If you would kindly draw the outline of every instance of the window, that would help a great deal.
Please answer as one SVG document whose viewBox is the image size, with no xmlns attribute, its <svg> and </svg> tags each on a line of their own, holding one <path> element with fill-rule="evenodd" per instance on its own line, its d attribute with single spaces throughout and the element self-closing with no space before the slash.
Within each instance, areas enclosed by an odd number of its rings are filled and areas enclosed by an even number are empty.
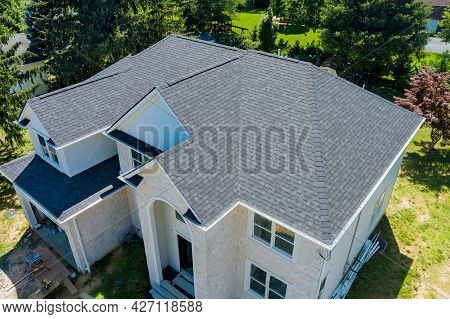
<svg viewBox="0 0 450 319">
<path fill-rule="evenodd" d="M 134 150 L 131 150 L 131 155 L 134 169 L 140 166 L 149 160 L 149 158 Z"/>
<path fill-rule="evenodd" d="M 52 146 L 48 145 L 48 149 L 50 154 L 51 159 L 56 163 L 59 164 L 59 161 L 57 156 L 56 149 L 55 150 Z"/>
<path fill-rule="evenodd" d="M 316 298 L 320 299 L 322 298 L 323 292 L 326 284 L 327 276 L 325 276 L 322 281 L 319 288 L 318 297 Z"/>
<path fill-rule="evenodd" d="M 42 154 L 48 157 L 49 157 L 49 153 L 47 148 L 47 144 L 45 140 L 42 136 L 38 135 L 39 143 L 40 143 L 40 147 Z"/>
<path fill-rule="evenodd" d="M 49 158 L 51 158 L 51 160 L 57 164 L 59 164 L 59 160 L 58 158 L 56 149 L 50 145 L 48 143 L 45 139 L 45 138 L 38 134 L 38 138 L 40 146 L 41 151 L 43 155 Z"/>
<path fill-rule="evenodd" d="M 380 216 L 382 212 L 382 207 L 384 203 L 385 193 L 386 195 L 386 190 L 385 190 L 377 201 L 375 205 L 374 211 L 370 222 L 369 224 L 369 228 L 371 228 L 373 224 Z"/>
<path fill-rule="evenodd" d="M 291 257 L 293 256 L 295 234 L 291 231 L 278 224 L 277 224 L 266 218 L 260 215 L 255 213 L 254 215 L 253 236 L 276 250 L 281 252 Z"/>
<path fill-rule="evenodd" d="M 174 211 L 176 212 L 176 219 L 181 222 L 184 223 L 185 223 L 184 219 L 183 218 L 179 212 L 178 211 Z"/>
<path fill-rule="evenodd" d="M 284 299 L 286 296 L 287 288 L 287 284 L 270 274 L 256 266 L 252 264 L 250 266 L 250 281 L 249 286 L 250 290 L 262 298 L 271 299 Z"/>
</svg>

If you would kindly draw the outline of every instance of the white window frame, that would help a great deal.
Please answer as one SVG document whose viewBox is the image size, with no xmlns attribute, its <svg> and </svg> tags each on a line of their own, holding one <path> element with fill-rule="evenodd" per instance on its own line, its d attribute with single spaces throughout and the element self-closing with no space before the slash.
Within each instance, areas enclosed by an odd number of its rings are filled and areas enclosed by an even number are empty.
<svg viewBox="0 0 450 319">
<path fill-rule="evenodd" d="M 266 216 L 259 213 L 253 212 L 249 210 L 250 214 L 249 213 L 248 228 L 248 232 L 249 238 L 269 249 L 278 255 L 291 262 L 295 261 L 297 257 L 298 239 L 299 236 L 291 229 L 288 228 L 274 220 Z M 276 224 L 291 231 L 294 233 L 294 242 L 292 243 L 293 249 L 292 256 L 280 249 L 275 246 L 275 238 L 278 237 L 275 232 L 276 228 Z M 271 221 L 271 237 L 270 244 L 266 242 L 258 237 L 254 235 L 254 224 L 255 214 L 260 216 Z"/>
<path fill-rule="evenodd" d="M 137 151 L 133 149 L 130 149 L 130 155 L 133 168 L 135 169 L 141 166 L 145 163 L 149 161 L 150 159 L 150 158 Z M 134 152 L 140 156 L 140 160 L 134 158 L 133 156 L 133 152 Z M 139 165 L 135 165 L 135 162 L 139 163 Z"/>
<path fill-rule="evenodd" d="M 371 229 L 376 221 L 379 220 L 380 217 L 383 211 L 383 207 L 385 203 L 386 193 L 387 193 L 387 189 L 385 189 L 381 195 L 378 198 L 376 202 L 369 225 L 369 229 Z"/>
<path fill-rule="evenodd" d="M 245 276 L 245 284 L 244 286 L 247 293 L 252 297 L 260 299 L 268 299 L 269 291 L 271 291 L 278 295 L 278 293 L 270 289 L 270 278 L 273 277 L 278 280 L 285 284 L 286 284 L 286 291 L 285 295 L 283 299 L 289 299 L 291 292 L 291 285 L 285 280 L 269 271 L 265 268 L 261 266 L 253 261 L 246 259 Z M 251 265 L 253 265 L 260 269 L 266 273 L 266 278 L 264 286 L 265 288 L 265 296 L 263 297 L 256 292 L 251 289 L 250 286 L 251 276 L 250 278 L 251 270 Z M 262 283 L 255 279 L 253 279 L 261 284 Z"/>
<path fill-rule="evenodd" d="M 57 151 L 53 146 L 49 145 L 48 140 L 49 139 L 45 138 L 42 134 L 36 132 L 39 145 L 41 154 L 42 154 L 45 159 L 46 159 L 54 165 L 58 166 L 60 165 L 59 158 Z M 45 142 L 45 146 L 41 144 L 41 139 Z"/>
</svg>

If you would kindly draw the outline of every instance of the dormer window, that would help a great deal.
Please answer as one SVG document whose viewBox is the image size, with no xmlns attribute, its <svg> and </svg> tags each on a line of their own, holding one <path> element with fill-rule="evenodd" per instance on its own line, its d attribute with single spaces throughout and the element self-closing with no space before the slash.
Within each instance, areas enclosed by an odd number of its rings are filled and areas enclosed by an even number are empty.
<svg viewBox="0 0 450 319">
<path fill-rule="evenodd" d="M 131 150 L 131 155 L 134 169 L 135 168 L 137 168 L 150 160 L 147 156 L 145 156 L 140 153 L 135 151 L 136 150 Z"/>
<path fill-rule="evenodd" d="M 41 153 L 46 157 L 52 160 L 54 163 L 59 164 L 59 160 L 58 158 L 56 149 L 50 145 L 48 143 L 45 138 L 38 134 L 38 136 L 40 147 Z"/>
</svg>

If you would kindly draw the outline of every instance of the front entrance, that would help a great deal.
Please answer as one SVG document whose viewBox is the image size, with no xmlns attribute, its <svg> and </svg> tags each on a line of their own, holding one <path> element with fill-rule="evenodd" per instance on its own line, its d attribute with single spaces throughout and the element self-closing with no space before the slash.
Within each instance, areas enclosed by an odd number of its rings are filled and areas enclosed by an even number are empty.
<svg viewBox="0 0 450 319">
<path fill-rule="evenodd" d="M 188 271 L 192 271 L 193 265 L 192 250 L 192 246 L 191 242 L 179 235 L 178 236 L 177 234 L 180 265 L 180 269 L 184 269 Z"/>
</svg>

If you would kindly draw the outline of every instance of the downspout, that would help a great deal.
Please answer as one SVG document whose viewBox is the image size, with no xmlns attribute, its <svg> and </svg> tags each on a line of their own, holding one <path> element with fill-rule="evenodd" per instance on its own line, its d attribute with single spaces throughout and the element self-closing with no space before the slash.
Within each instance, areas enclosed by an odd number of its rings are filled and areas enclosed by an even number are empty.
<svg viewBox="0 0 450 319">
<path fill-rule="evenodd" d="M 74 222 L 75 230 L 77 238 L 80 244 L 80 248 L 84 259 L 86 264 L 86 269 L 89 273 L 91 272 L 89 263 L 84 249 L 84 245 L 81 238 L 79 231 L 79 229 L 77 223 L 76 218 L 73 219 Z"/>
<path fill-rule="evenodd" d="M 356 237 L 356 233 L 357 233 L 360 220 L 360 218 L 362 214 L 363 211 L 361 210 L 359 213 L 357 220 L 357 221 L 354 233 L 352 237 L 352 239 L 349 250 L 347 256 L 345 265 L 347 266 L 347 265 L 349 261 L 349 257 L 352 250 L 353 245 L 355 237 Z M 348 265 L 351 266 L 351 265 L 352 264 Z"/>
</svg>

